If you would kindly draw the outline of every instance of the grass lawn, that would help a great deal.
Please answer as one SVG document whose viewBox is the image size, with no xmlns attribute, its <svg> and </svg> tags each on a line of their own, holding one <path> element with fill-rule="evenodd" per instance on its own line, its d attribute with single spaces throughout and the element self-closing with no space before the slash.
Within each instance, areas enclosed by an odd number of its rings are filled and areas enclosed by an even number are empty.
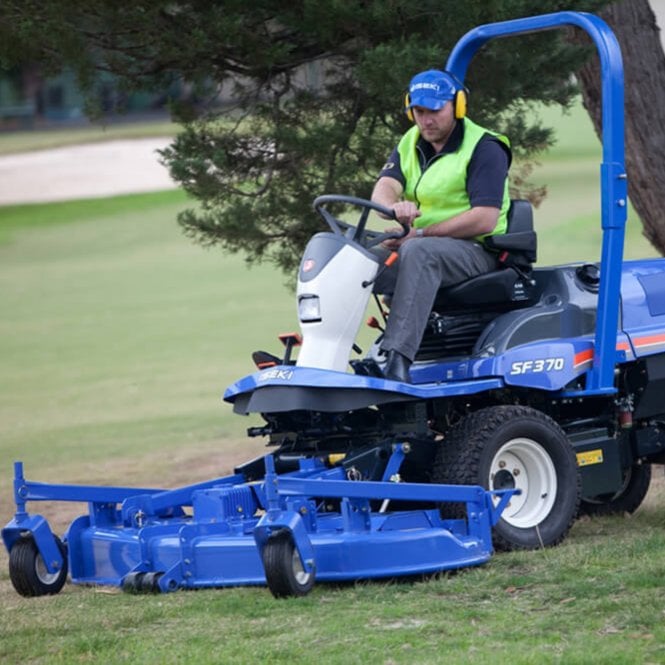
<svg viewBox="0 0 665 665">
<path fill-rule="evenodd" d="M 226 385 L 251 370 L 250 352 L 259 348 L 277 351 L 276 333 L 296 328 L 293 297 L 270 267 L 247 269 L 242 259 L 192 245 L 180 232 L 174 221 L 177 211 L 188 203 L 180 192 L 169 192 L 67 203 L 0 208 L 0 442 L 0 522 L 4 525 L 14 513 L 11 499 L 12 461 L 23 459 L 30 480 L 172 486 L 220 474 L 261 452 L 262 442 L 245 438 L 244 429 L 259 419 L 236 417 L 218 398 Z M 310 663 L 314 660 L 329 663 L 665 663 L 665 487 L 660 466 L 650 496 L 634 517 L 580 520 L 563 546 L 545 551 L 496 555 L 487 566 L 429 580 L 334 587 L 321 584 L 305 599 L 276 602 L 265 589 L 216 590 L 153 596 L 129 596 L 113 590 L 68 586 L 56 597 L 21 599 L 10 586 L 4 549 L 0 553 L 0 662 L 45 663 Z M 536 214 L 541 264 L 598 259 L 598 143 L 586 134 L 563 140 L 545 160 L 538 176 L 550 184 L 550 197 Z M 37 506 L 59 530 L 86 507 Z M 641 237 L 637 220 L 630 220 L 626 255 L 636 257 L 654 254 Z M 576 133 L 583 116 L 556 120 Z"/>
<path fill-rule="evenodd" d="M 57 596 L 30 600 L 3 592 L 1 639 L 6 662 L 65 663 L 337 663 L 341 665 L 376 663 L 562 663 L 591 664 L 661 663 L 665 660 L 664 565 L 662 555 L 665 541 L 661 509 L 644 509 L 633 519 L 617 518 L 579 522 L 565 545 L 552 550 L 498 555 L 486 566 L 425 581 L 393 583 L 366 583 L 336 587 L 320 585 L 306 598 L 276 602 L 265 590 L 256 588 L 183 592 L 162 596 L 134 596 L 97 589 L 68 586 Z"/>
</svg>

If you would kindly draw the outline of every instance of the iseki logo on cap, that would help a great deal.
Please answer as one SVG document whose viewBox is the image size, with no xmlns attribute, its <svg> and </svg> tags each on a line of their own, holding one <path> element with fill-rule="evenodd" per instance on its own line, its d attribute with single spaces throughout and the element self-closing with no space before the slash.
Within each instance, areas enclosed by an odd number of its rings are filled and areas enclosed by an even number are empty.
<svg viewBox="0 0 665 665">
<path fill-rule="evenodd" d="M 417 90 L 424 89 L 431 90 L 436 92 L 440 92 L 440 87 L 438 84 L 422 82 L 423 83 L 417 83 L 412 85 L 409 92 L 413 92 Z"/>
</svg>

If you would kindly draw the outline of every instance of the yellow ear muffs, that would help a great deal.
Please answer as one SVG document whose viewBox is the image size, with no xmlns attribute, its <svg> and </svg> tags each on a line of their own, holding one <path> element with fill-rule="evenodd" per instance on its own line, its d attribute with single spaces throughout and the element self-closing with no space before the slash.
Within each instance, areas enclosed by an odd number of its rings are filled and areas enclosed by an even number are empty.
<svg viewBox="0 0 665 665">
<path fill-rule="evenodd" d="M 467 95 L 465 89 L 460 89 L 455 94 L 453 99 L 454 115 L 455 119 L 462 119 L 466 116 L 467 110 Z M 412 122 L 416 122 L 410 107 L 411 102 L 409 93 L 407 92 L 404 99 L 406 117 Z"/>
<path fill-rule="evenodd" d="M 462 119 L 466 116 L 467 110 L 467 95 L 465 89 L 461 89 L 456 92 L 453 102 L 454 110 L 454 115 L 456 119 Z"/>
<path fill-rule="evenodd" d="M 415 123 L 415 119 L 413 115 L 412 111 L 410 107 L 411 102 L 410 101 L 410 94 L 407 92 L 405 96 L 405 111 L 406 115 L 409 120 L 410 121 Z"/>
</svg>

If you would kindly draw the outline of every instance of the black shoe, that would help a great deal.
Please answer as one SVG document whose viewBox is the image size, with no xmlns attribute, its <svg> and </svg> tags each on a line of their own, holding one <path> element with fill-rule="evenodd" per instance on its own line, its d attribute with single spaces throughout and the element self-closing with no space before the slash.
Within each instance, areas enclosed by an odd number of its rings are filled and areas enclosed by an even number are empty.
<svg viewBox="0 0 665 665">
<path fill-rule="evenodd" d="M 409 371 L 412 361 L 394 349 L 387 352 L 387 361 L 383 371 L 385 378 L 391 380 L 407 383 L 411 382 L 410 374 Z"/>
</svg>

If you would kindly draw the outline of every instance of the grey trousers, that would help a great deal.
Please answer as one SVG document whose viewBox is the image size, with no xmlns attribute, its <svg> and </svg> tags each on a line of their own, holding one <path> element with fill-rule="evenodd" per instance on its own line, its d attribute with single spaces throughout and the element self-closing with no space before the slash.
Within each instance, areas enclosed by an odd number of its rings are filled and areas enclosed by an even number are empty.
<svg viewBox="0 0 665 665">
<path fill-rule="evenodd" d="M 400 247 L 398 260 L 390 267 L 383 270 L 375 282 L 374 292 L 378 294 L 392 294 L 392 299 L 384 337 L 380 347 L 385 351 L 394 350 L 413 360 L 420 345 L 438 289 L 459 283 L 469 278 L 494 270 L 497 266 L 497 259 L 495 255 L 485 250 L 482 245 L 474 241 L 443 237 L 411 238 Z M 391 253 L 383 247 L 373 250 L 382 261 Z"/>
</svg>

